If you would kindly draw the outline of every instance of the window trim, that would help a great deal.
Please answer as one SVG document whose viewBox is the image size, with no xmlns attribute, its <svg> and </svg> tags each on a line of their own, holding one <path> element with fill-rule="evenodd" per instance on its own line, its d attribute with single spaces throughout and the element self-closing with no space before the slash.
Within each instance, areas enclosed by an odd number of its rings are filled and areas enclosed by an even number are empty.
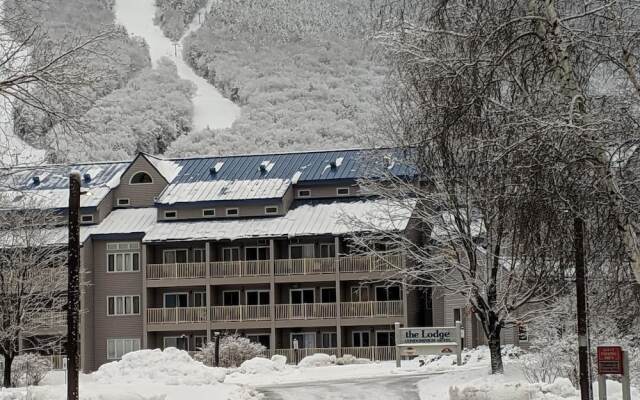
<svg viewBox="0 0 640 400">
<path fill-rule="evenodd" d="M 403 294 L 402 287 L 398 285 L 392 285 L 378 285 L 374 286 L 374 298 L 376 302 L 379 301 L 402 301 L 403 299 Z M 380 288 L 385 288 L 387 293 L 387 298 L 389 293 L 388 291 L 390 287 L 398 287 L 399 291 L 399 299 L 397 300 L 378 300 L 377 295 L 377 289 Z"/>
<path fill-rule="evenodd" d="M 367 299 L 366 301 L 370 301 L 370 296 L 369 286 L 355 285 L 353 285 L 349 287 L 349 296 L 350 302 L 363 302 L 362 297 L 362 292 L 366 287 L 367 297 L 366 295 Z M 353 298 L 353 291 L 354 287 L 358 289 L 358 301 L 354 301 Z"/>
<path fill-rule="evenodd" d="M 145 185 L 154 184 L 154 181 L 152 175 L 145 170 L 140 170 L 131 175 L 131 176 L 129 180 L 129 185 Z M 146 182 L 134 183 L 132 182 L 133 178 L 142 173 L 143 173 L 147 175 L 151 180 L 151 182 Z"/>
<path fill-rule="evenodd" d="M 194 247 L 192 253 L 192 261 L 190 262 L 196 263 L 201 262 L 199 263 L 203 263 L 207 262 L 206 257 L 207 259 L 206 248 L 202 247 L 203 248 L 198 247 Z M 201 259 L 205 261 L 195 261 L 196 259 L 196 254 L 201 251 L 202 257 Z"/>
<path fill-rule="evenodd" d="M 162 254 L 162 256 L 163 264 L 167 264 L 171 265 L 178 264 L 180 263 L 175 262 L 171 264 L 165 262 L 165 254 L 166 252 L 170 252 L 185 251 L 186 253 L 186 259 L 185 263 L 189 263 L 189 249 L 187 248 L 173 248 L 169 249 L 163 249 Z"/>
<path fill-rule="evenodd" d="M 349 196 L 351 194 L 350 189 L 350 187 L 336 187 L 336 196 Z M 346 189 L 347 193 L 345 194 L 341 194 L 340 191 L 342 189 Z"/>
<path fill-rule="evenodd" d="M 293 259 L 291 257 L 292 253 L 291 252 L 292 247 L 302 247 L 303 249 L 303 254 L 304 252 L 304 247 L 309 248 L 309 247 L 313 249 L 311 257 L 302 257 L 303 259 L 306 258 L 315 258 L 315 252 L 316 254 L 315 247 L 315 243 L 293 243 L 288 245 L 288 253 L 289 259 Z"/>
<path fill-rule="evenodd" d="M 385 333 L 389 335 L 389 339 L 391 338 L 391 334 L 395 334 L 395 332 L 394 330 L 386 329 L 379 329 L 381 330 L 376 330 L 374 331 L 375 337 L 375 346 L 380 346 L 378 343 L 378 333 Z M 386 346 L 391 346 L 390 344 Z M 390 339 L 389 342 L 390 343 L 391 343 Z"/>
<path fill-rule="evenodd" d="M 178 211 L 176 210 L 165 210 L 164 209 L 163 214 L 164 219 L 168 219 L 173 220 L 178 218 Z M 175 213 L 175 216 L 171 217 L 167 216 L 167 213 Z"/>
<path fill-rule="evenodd" d="M 126 353 L 123 354 L 119 357 L 117 357 L 117 351 L 114 351 L 116 357 L 110 357 L 109 350 L 109 342 L 112 341 L 112 342 L 120 340 L 124 341 L 127 340 L 134 341 L 134 344 L 137 340 L 137 350 L 132 350 L 132 352 L 135 351 L 139 351 L 141 348 L 141 342 L 140 338 L 122 338 L 118 337 L 116 338 L 108 338 L 106 339 L 107 343 L 107 348 L 106 346 L 107 351 L 106 358 L 108 360 L 120 360 Z M 114 342 L 114 350 L 117 350 L 117 347 Z M 124 348 L 124 344 L 123 342 L 123 346 Z"/>
<path fill-rule="evenodd" d="M 110 295 L 106 297 L 106 315 L 109 317 L 118 317 L 137 316 L 141 315 L 142 311 L 141 296 L 139 295 Z M 120 297 L 124 298 L 131 297 L 132 307 L 132 311 L 134 310 L 133 303 L 133 298 L 138 297 L 138 301 L 139 309 L 137 313 L 133 312 L 129 314 L 125 313 L 121 314 L 118 314 L 117 311 L 116 298 Z M 109 301 L 110 297 L 114 299 L 114 314 L 109 314 Z"/>
<path fill-rule="evenodd" d="M 335 243 L 329 242 L 321 242 L 323 243 L 319 243 L 319 256 L 322 257 L 322 250 L 323 246 L 325 246 L 329 248 L 333 248 L 334 256 L 332 257 L 324 257 L 327 258 L 335 258 L 336 253 L 335 248 L 336 248 Z"/>
<path fill-rule="evenodd" d="M 295 304 L 293 303 L 292 302 L 292 293 L 295 292 L 299 291 L 304 293 L 304 291 L 311 291 L 313 295 L 313 299 L 312 303 L 298 303 L 301 304 L 316 304 L 315 293 L 315 288 L 289 288 L 289 304 Z M 302 298 L 304 301 L 304 294 Z"/>
<path fill-rule="evenodd" d="M 338 294 L 336 290 L 335 286 L 327 286 L 323 287 L 320 287 L 320 299 L 319 299 L 321 304 L 334 304 L 337 302 Z M 323 290 L 334 290 L 335 298 L 336 296 L 336 301 L 332 303 L 331 302 L 327 303 L 322 302 L 322 294 Z"/>
<path fill-rule="evenodd" d="M 217 209 L 213 208 L 202 209 L 202 217 L 205 218 L 209 218 L 216 217 L 216 210 Z M 213 214 L 211 215 L 205 215 L 205 211 L 206 213 L 208 211 L 213 211 Z"/>
<path fill-rule="evenodd" d="M 117 198 L 116 202 L 117 206 L 122 207 L 126 206 L 130 206 L 131 205 L 130 198 Z M 126 204 L 122 204 L 121 201 L 122 201 L 125 200 L 126 202 Z"/>
<path fill-rule="evenodd" d="M 275 215 L 279 214 L 279 207 L 276 205 L 272 205 L 270 206 L 265 206 L 264 209 L 264 214 L 267 215 Z M 271 208 L 273 208 L 276 210 L 273 212 L 266 211 Z"/>
<path fill-rule="evenodd" d="M 199 290 L 195 290 L 197 291 L 193 291 L 193 303 L 192 307 L 207 307 L 207 292 L 205 291 Z M 197 295 L 202 297 L 202 298 L 204 301 L 204 305 L 198 306 L 195 305 L 196 301 L 196 297 Z"/>
<path fill-rule="evenodd" d="M 242 305 L 241 300 L 240 290 L 223 290 L 222 293 L 222 305 L 225 306 L 238 306 Z M 234 292 L 238 294 L 238 305 L 226 305 L 225 302 L 225 293 L 231 293 Z"/>
<path fill-rule="evenodd" d="M 229 217 L 233 217 L 238 216 L 240 215 L 238 207 L 230 207 L 225 209 L 225 216 Z M 231 210 L 235 210 L 237 212 L 234 214 L 229 214 L 229 210 L 230 212 Z"/>
<path fill-rule="evenodd" d="M 170 307 L 166 307 L 166 297 L 169 295 L 186 295 L 187 303 L 186 309 L 187 307 L 188 309 L 190 301 L 189 300 L 189 293 L 187 292 L 166 292 L 164 293 L 163 294 L 163 309 L 169 308 Z M 180 307 L 172 307 L 169 309 L 174 308 L 182 308 Z"/>
<path fill-rule="evenodd" d="M 311 197 L 311 190 L 309 189 L 298 189 L 297 193 L 297 197 L 302 198 L 307 198 Z M 307 194 L 305 195 L 302 194 L 302 192 L 307 192 Z"/>
<path fill-rule="evenodd" d="M 242 260 L 241 255 L 240 246 L 229 246 L 225 247 L 222 247 L 221 257 L 221 261 L 226 262 L 235 262 L 240 261 Z M 224 254 L 227 249 L 231 250 L 236 249 L 237 249 L 238 255 L 238 260 L 231 260 L 225 261 L 224 258 Z"/>
<path fill-rule="evenodd" d="M 108 274 L 119 273 L 139 273 L 141 270 L 141 256 L 140 251 L 131 251 L 133 250 L 125 251 L 109 250 L 106 254 L 106 271 Z M 123 263 L 125 254 L 130 254 L 132 262 L 131 269 L 130 271 L 125 270 L 121 271 L 116 271 L 116 257 L 119 253 L 123 255 Z M 109 271 L 109 256 L 114 255 L 114 271 Z M 135 254 L 139 255 L 138 256 L 138 266 L 137 270 L 133 270 L 133 259 Z M 123 268 L 127 268 L 124 265 Z"/>
<path fill-rule="evenodd" d="M 82 214 L 80 218 L 80 222 L 84 224 L 85 223 L 93 223 L 94 221 L 94 215 L 92 214 Z M 85 220 L 84 221 L 85 217 L 90 217 L 90 220 Z"/>
<path fill-rule="evenodd" d="M 267 246 L 261 245 L 254 245 L 256 246 L 250 245 L 252 246 L 244 246 L 244 261 L 248 260 L 247 255 L 247 250 L 250 249 L 255 249 L 256 251 L 256 255 L 259 256 L 259 249 L 265 248 L 264 249 L 269 249 L 269 253 L 271 252 L 270 247 L 268 244 Z M 269 261 L 270 257 L 266 259 L 251 260 L 254 261 Z"/>
<path fill-rule="evenodd" d="M 258 302 L 260 299 L 259 293 L 268 293 L 269 295 L 269 303 L 267 304 L 256 304 L 259 305 L 269 305 L 271 302 L 271 293 L 269 289 L 247 289 L 249 290 L 245 290 L 245 305 L 249 305 L 248 301 L 248 297 L 249 293 L 258 293 Z"/>
<path fill-rule="evenodd" d="M 328 335 L 329 337 L 329 343 L 331 343 L 331 339 L 334 335 L 336 339 L 336 345 L 337 343 L 337 332 L 333 331 L 321 331 L 320 334 L 320 343 L 323 347 L 324 345 L 324 339 L 325 335 Z"/>
<path fill-rule="evenodd" d="M 351 335 L 352 343 L 351 341 L 352 347 L 372 347 L 371 346 L 371 334 L 369 330 L 353 330 Z M 362 344 L 363 340 L 362 339 L 362 334 L 365 333 L 368 335 L 368 344 L 367 346 L 363 346 Z M 360 337 L 360 346 L 356 346 L 355 344 L 355 340 L 354 339 L 357 333 Z"/>
<path fill-rule="evenodd" d="M 290 342 L 289 340 L 290 345 L 290 349 L 293 349 L 293 335 L 298 335 L 309 336 L 313 335 L 314 340 L 313 338 L 314 346 L 311 348 L 316 348 L 317 343 L 317 336 L 315 331 L 303 331 L 299 332 L 290 332 Z M 299 349 L 305 348 L 304 346 L 302 347 L 301 348 L 299 343 Z"/>
</svg>

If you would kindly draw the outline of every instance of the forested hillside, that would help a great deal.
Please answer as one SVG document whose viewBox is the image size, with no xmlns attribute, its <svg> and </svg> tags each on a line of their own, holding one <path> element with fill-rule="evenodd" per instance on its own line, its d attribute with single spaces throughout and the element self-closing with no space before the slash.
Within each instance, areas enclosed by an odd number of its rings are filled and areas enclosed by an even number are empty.
<svg viewBox="0 0 640 400">
<path fill-rule="evenodd" d="M 195 16 L 196 18 L 196 13 L 206 4 L 206 0 L 156 0 L 156 13 L 153 21 L 160 26 L 164 34 L 172 40 L 176 41 L 183 35 L 186 27 Z"/>
<path fill-rule="evenodd" d="M 44 35 L 51 46 L 56 46 L 65 41 L 82 41 L 100 34 L 107 34 L 97 42 L 97 50 L 75 64 L 64 68 L 77 69 L 78 81 L 77 87 L 69 88 L 74 97 L 62 102 L 51 101 L 63 112 L 79 122 L 73 132 L 52 136 L 60 130 L 42 111 L 24 104 L 17 104 L 14 111 L 16 133 L 31 144 L 49 151 L 51 160 L 61 161 L 81 154 L 83 159 L 110 159 L 130 156 L 144 144 L 143 148 L 148 151 L 163 152 L 166 143 L 190 129 L 190 122 L 183 119 L 191 113 L 190 97 L 193 90 L 186 82 L 178 82 L 174 69 L 166 67 L 151 71 L 148 50 L 140 38 L 131 38 L 123 27 L 114 24 L 113 0 L 7 0 L 7 9 L 23 13 L 29 17 L 25 22 Z M 136 120 L 143 115 L 161 115 L 163 119 L 171 119 L 171 128 L 166 120 L 158 124 L 162 129 L 152 123 L 143 128 Z M 115 129 L 114 123 L 120 124 L 121 128 Z M 97 147 L 101 148 L 100 152 L 93 151 Z M 159 121 L 152 117 L 149 121 Z"/>
<path fill-rule="evenodd" d="M 186 38 L 183 53 L 188 63 L 226 95 L 243 106 L 241 115 L 230 130 L 222 132 L 197 132 L 177 140 L 168 150 L 171 154 L 226 153 L 260 151 L 332 148 L 362 144 L 358 137 L 375 116 L 385 70 L 373 61 L 367 40 L 373 7 L 368 0 L 345 1 L 333 0 L 319 2 L 312 0 L 222 0 L 214 3 L 205 23 L 198 31 Z"/>
</svg>

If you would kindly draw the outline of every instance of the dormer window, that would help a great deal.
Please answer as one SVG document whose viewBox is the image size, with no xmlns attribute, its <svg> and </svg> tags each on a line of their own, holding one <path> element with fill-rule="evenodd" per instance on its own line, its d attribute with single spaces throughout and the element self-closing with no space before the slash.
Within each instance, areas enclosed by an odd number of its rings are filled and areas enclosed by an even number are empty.
<svg viewBox="0 0 640 400">
<path fill-rule="evenodd" d="M 176 219 L 177 217 L 177 211 L 173 210 L 169 211 L 164 211 L 164 218 L 167 219 Z"/>
<path fill-rule="evenodd" d="M 265 208 L 265 214 L 267 215 L 271 215 L 278 214 L 278 206 L 268 206 L 266 207 Z"/>
<path fill-rule="evenodd" d="M 215 217 L 215 209 L 204 209 L 203 212 L 203 217 Z"/>
<path fill-rule="evenodd" d="M 301 189 L 303 190 L 298 190 L 298 197 L 303 198 L 310 197 L 311 195 L 311 194 L 310 190 L 306 189 Z"/>
<path fill-rule="evenodd" d="M 127 198 L 118 198 L 117 201 L 117 205 L 120 206 L 129 206 L 130 204 L 130 200 Z"/>
<path fill-rule="evenodd" d="M 347 196 L 350 194 L 350 190 L 349 187 L 338 187 L 336 190 L 336 192 L 338 196 Z"/>
<path fill-rule="evenodd" d="M 83 214 L 85 215 L 81 215 L 81 223 L 85 224 L 92 223 L 93 223 L 93 215 L 91 214 Z"/>
<path fill-rule="evenodd" d="M 130 180 L 130 184 L 149 184 L 153 183 L 153 179 L 152 178 L 147 172 L 141 171 L 136 173 L 132 176 Z"/>
<path fill-rule="evenodd" d="M 227 208 L 226 211 L 226 216 L 235 216 L 239 215 L 239 209 L 237 208 Z"/>
</svg>

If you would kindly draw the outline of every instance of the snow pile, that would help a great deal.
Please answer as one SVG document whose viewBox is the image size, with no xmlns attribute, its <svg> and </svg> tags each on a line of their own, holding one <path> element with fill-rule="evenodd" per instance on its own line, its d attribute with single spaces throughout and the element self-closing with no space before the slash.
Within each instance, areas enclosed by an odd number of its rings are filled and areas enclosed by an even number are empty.
<svg viewBox="0 0 640 400">
<path fill-rule="evenodd" d="M 274 355 L 271 359 L 260 357 L 253 358 L 242 363 L 238 370 L 240 372 L 246 374 L 265 374 L 273 372 L 282 371 L 286 366 L 286 357 L 278 355 Z"/>
<path fill-rule="evenodd" d="M 335 364 L 336 357 L 321 353 L 317 353 L 312 355 L 304 357 L 298 364 L 298 367 L 306 368 L 311 367 L 320 367 L 329 366 Z"/>
<path fill-rule="evenodd" d="M 224 380 L 226 373 L 225 369 L 208 367 L 201 363 L 192 359 L 187 352 L 173 348 L 168 348 L 163 351 L 158 349 L 137 351 L 125 354 L 121 360 L 102 365 L 92 376 L 96 382 L 110 384 L 131 383 L 141 381 L 152 381 L 170 385 L 206 385 L 215 384 Z"/>
<path fill-rule="evenodd" d="M 457 358 L 455 354 L 446 354 L 441 355 L 427 355 L 417 357 L 411 360 L 407 366 L 402 368 L 412 370 L 417 369 L 430 371 L 434 372 L 451 370 L 456 367 Z M 490 359 L 489 347 L 485 346 L 479 346 L 478 348 L 462 350 L 462 365 L 466 367 L 478 367 L 487 365 Z M 517 359 L 523 354 L 523 350 L 511 345 L 501 348 L 504 362 Z"/>
</svg>

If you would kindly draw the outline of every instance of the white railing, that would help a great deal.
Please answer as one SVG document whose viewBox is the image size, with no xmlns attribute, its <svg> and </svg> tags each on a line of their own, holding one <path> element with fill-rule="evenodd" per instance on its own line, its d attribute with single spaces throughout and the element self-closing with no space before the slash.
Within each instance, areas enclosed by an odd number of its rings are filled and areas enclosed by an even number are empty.
<svg viewBox="0 0 640 400">
<path fill-rule="evenodd" d="M 279 259 L 275 260 L 275 275 L 279 276 L 294 275 L 328 274 L 333 274 L 336 270 L 336 262 L 335 258 L 301 258 L 299 259 Z"/>
<path fill-rule="evenodd" d="M 271 318 L 269 305 L 241 305 L 239 306 L 215 306 L 211 307 L 211 321 L 255 321 L 270 320 Z"/>
<path fill-rule="evenodd" d="M 348 354 L 358 358 L 365 358 L 369 359 L 373 361 L 387 361 L 395 359 L 395 346 L 372 346 L 370 347 L 343 347 L 341 350 L 341 354 L 344 355 Z"/>
<path fill-rule="evenodd" d="M 206 263 L 177 263 L 175 264 L 147 264 L 146 269 L 146 278 L 150 280 L 167 279 L 185 279 L 206 278 Z"/>
<path fill-rule="evenodd" d="M 389 361 L 395 359 L 395 346 L 371 346 L 369 347 L 342 347 L 341 349 L 333 348 L 302 348 L 297 350 L 291 349 L 284 349 L 266 350 L 262 356 L 269 358 L 276 354 L 287 357 L 287 363 L 292 364 L 296 364 L 302 359 L 307 356 L 320 353 L 341 357 L 348 354 L 358 358 L 366 358 L 375 361 Z"/>
<path fill-rule="evenodd" d="M 336 318 L 336 303 L 310 303 L 308 304 L 279 304 L 275 305 L 276 309 L 276 320 L 301 319 L 331 319 Z"/>
<path fill-rule="evenodd" d="M 231 261 L 211 262 L 209 263 L 210 275 L 213 278 L 236 277 L 253 276 L 270 276 L 270 260 L 258 260 L 256 261 Z"/>
<path fill-rule="evenodd" d="M 208 322 L 207 307 L 181 307 L 179 308 L 155 308 L 147 309 L 147 324 L 186 323 Z"/>
<path fill-rule="evenodd" d="M 399 301 L 382 301 L 360 302 L 342 302 L 340 306 L 340 313 L 342 318 L 360 318 L 383 317 L 403 316 L 403 303 L 400 299 Z"/>
<path fill-rule="evenodd" d="M 405 256 L 402 254 L 389 254 L 391 255 L 377 256 L 348 256 L 339 258 L 339 264 L 340 272 L 345 273 L 383 272 L 386 271 L 391 271 L 403 268 L 405 264 Z"/>
</svg>

